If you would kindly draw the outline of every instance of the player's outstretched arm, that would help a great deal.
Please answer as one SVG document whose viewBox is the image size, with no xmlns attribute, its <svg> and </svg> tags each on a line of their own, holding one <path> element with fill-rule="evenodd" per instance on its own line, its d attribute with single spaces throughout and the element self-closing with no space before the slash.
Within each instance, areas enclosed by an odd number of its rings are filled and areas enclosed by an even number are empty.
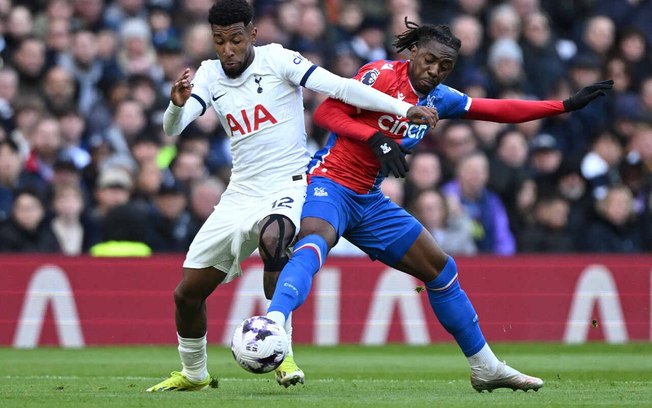
<svg viewBox="0 0 652 408">
<path fill-rule="evenodd" d="M 313 118 L 316 125 L 333 132 L 339 136 L 352 138 L 361 142 L 367 142 L 369 139 L 378 129 L 354 118 L 359 112 L 357 108 L 353 106 L 333 98 L 328 98 L 320 104 L 315 111 Z"/>
<path fill-rule="evenodd" d="M 190 69 L 186 68 L 180 76 L 176 80 L 173 84 L 171 88 L 170 99 L 176 106 L 180 107 L 184 106 L 186 102 L 190 97 L 192 92 L 192 88 L 190 80 Z"/>
<path fill-rule="evenodd" d="M 597 98 L 606 94 L 613 86 L 613 80 L 605 80 L 585 87 L 572 96 L 563 101 L 559 100 L 535 101 L 526 100 L 474 98 L 468 111 L 462 118 L 508 123 L 519 123 L 539 119 L 577 110 L 583 108 Z"/>
<path fill-rule="evenodd" d="M 583 88 L 572 96 L 563 101 L 563 106 L 567 112 L 578 110 L 583 108 L 598 97 L 606 95 L 606 91 L 613 89 L 614 80 L 604 80 Z"/>
<path fill-rule="evenodd" d="M 340 77 L 322 68 L 316 67 L 307 80 L 303 85 L 309 89 L 329 96 L 363 109 L 380 112 L 385 112 L 409 118 L 419 124 L 428 124 L 432 126 L 436 125 L 438 119 L 436 109 L 425 107 L 421 107 L 418 109 L 410 109 L 415 107 L 406 102 L 393 97 L 353 79 Z"/>
<path fill-rule="evenodd" d="M 170 102 L 164 114 L 163 121 L 163 127 L 166 134 L 170 136 L 174 136 L 180 134 L 187 125 L 203 113 L 204 107 L 194 99 L 189 98 L 192 94 L 192 86 L 190 80 L 190 69 L 186 68 L 173 84 L 170 93 Z"/>
</svg>

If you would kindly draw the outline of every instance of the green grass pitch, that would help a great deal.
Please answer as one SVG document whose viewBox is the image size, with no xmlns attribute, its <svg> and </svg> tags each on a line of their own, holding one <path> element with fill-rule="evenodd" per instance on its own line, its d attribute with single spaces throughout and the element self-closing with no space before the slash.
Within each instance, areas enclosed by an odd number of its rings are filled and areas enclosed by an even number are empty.
<svg viewBox="0 0 652 408">
<path fill-rule="evenodd" d="M 590 344 L 578 346 L 551 344 L 496 344 L 492 347 L 499 357 L 520 370 L 543 378 L 547 384 L 538 392 L 514 392 L 505 389 L 479 394 L 470 387 L 468 364 L 454 345 L 405 346 L 399 345 L 371 347 L 351 346 L 325 347 L 295 346 L 296 360 L 306 373 L 306 384 L 285 389 L 277 385 L 272 374 L 252 375 L 235 365 L 228 348 L 209 346 L 209 370 L 219 378 L 219 387 L 198 392 L 145 393 L 145 389 L 163 379 L 170 371 L 180 369 L 176 347 L 96 347 L 74 350 L 43 348 L 32 350 L 0 349 L 0 407 L 187 407 L 318 407 L 548 407 L 652 407 L 652 343 L 620 345 Z"/>
</svg>

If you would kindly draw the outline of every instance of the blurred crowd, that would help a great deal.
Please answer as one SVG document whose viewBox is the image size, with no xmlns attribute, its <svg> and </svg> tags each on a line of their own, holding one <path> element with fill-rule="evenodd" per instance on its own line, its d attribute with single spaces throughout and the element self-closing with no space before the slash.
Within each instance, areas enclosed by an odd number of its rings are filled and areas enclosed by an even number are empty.
<svg viewBox="0 0 652 408">
<path fill-rule="evenodd" d="M 448 252 L 461 255 L 545 252 L 646 252 L 652 248 L 652 0 L 379 0 L 254 0 L 257 45 L 278 42 L 341 76 L 351 77 L 366 62 L 379 59 L 406 59 L 392 50 L 393 36 L 405 30 L 405 18 L 413 22 L 447 24 L 462 41 L 459 60 L 446 84 L 475 97 L 534 99 L 564 99 L 582 87 L 603 79 L 614 79 L 614 90 L 578 112 L 513 126 L 477 121 L 442 121 L 430 131 L 409 158 L 411 169 L 405 181 L 389 177 L 382 186 L 387 195 L 414 214 Z M 117 241 L 139 242 L 150 252 L 184 252 L 228 184 L 231 162 L 229 142 L 213 110 L 209 110 L 175 138 L 163 134 L 162 117 L 169 100 L 170 83 L 187 67 L 195 70 L 203 60 L 215 58 L 207 16 L 212 0 L 0 0 L 0 252 L 93 253 L 98 244 Z M 313 153 L 323 144 L 328 133 L 312 124 L 312 113 L 322 98 L 305 90 L 305 116 L 310 148 Z M 343 242 L 332 253 L 358 254 Z"/>
</svg>

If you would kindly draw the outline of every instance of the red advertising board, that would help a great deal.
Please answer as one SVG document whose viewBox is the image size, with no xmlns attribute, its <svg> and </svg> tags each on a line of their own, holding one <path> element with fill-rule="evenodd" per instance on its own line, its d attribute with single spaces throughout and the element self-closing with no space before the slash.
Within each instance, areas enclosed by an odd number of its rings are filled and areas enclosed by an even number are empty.
<svg viewBox="0 0 652 408">
<path fill-rule="evenodd" d="M 180 277 L 181 256 L 160 256 L 136 259 L 34 256 L 1 256 L 0 261 L 0 345 L 22 347 L 57 345 L 68 347 L 114 344 L 176 344 L 173 291 Z M 538 256 L 457 258 L 461 284 L 473 302 L 486 337 L 491 341 L 545 341 L 579 343 L 589 341 L 627 342 L 652 340 L 651 305 L 652 256 L 574 256 Z M 399 342 L 418 344 L 451 340 L 431 311 L 426 294 L 415 290 L 420 283 L 411 277 L 366 258 L 340 258 L 330 257 L 315 278 L 310 296 L 294 316 L 294 341 L 298 343 L 325 344 L 351 343 L 376 344 Z M 208 300 L 208 340 L 212 343 L 228 343 L 233 328 L 244 318 L 264 312 L 266 305 L 262 291 L 262 263 L 252 257 L 244 263 L 242 277 L 217 289 Z"/>
</svg>

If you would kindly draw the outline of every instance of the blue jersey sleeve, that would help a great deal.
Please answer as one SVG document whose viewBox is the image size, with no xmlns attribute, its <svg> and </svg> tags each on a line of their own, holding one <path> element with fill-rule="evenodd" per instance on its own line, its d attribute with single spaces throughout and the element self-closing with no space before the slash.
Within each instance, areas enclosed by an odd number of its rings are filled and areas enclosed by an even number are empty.
<svg viewBox="0 0 652 408">
<path fill-rule="evenodd" d="M 458 118 L 464 115 L 468 110 L 471 104 L 471 98 L 467 95 L 455 89 L 442 84 L 440 84 L 427 95 L 423 98 L 420 98 L 418 105 L 432 107 L 437 109 L 440 119 L 449 119 Z"/>
</svg>

